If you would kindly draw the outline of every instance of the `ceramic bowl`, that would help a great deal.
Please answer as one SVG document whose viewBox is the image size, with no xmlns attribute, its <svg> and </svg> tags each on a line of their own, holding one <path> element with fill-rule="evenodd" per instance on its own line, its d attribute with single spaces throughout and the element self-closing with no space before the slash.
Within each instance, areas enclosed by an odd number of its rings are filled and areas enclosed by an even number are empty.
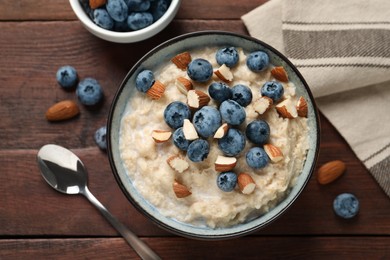
<svg viewBox="0 0 390 260">
<path fill-rule="evenodd" d="M 137 62 L 129 72 L 119 88 L 113 101 L 108 120 L 108 154 L 113 173 L 120 187 L 130 202 L 142 213 L 159 226 L 179 235 L 191 238 L 202 239 L 226 239 L 245 235 L 255 231 L 269 224 L 286 211 L 294 202 L 302 192 L 313 172 L 319 149 L 320 128 L 318 115 L 314 100 L 309 88 L 300 73 L 289 60 L 276 50 L 262 41 L 249 37 L 221 31 L 207 31 L 187 34 L 172 39 L 153 49 Z M 295 84 L 297 94 L 305 97 L 308 103 L 309 148 L 302 172 L 299 176 L 296 184 L 278 205 L 267 213 L 245 223 L 226 228 L 214 228 L 200 227 L 183 223 L 171 218 L 165 217 L 156 208 L 143 198 L 133 185 L 121 158 L 119 147 L 121 120 L 125 112 L 126 105 L 135 91 L 135 77 L 144 68 L 151 68 L 165 62 L 169 62 L 170 58 L 187 50 L 199 48 L 199 46 L 230 46 L 241 47 L 246 52 L 257 50 L 263 50 L 267 52 L 270 58 L 270 62 L 276 66 L 282 66 L 287 70 L 290 80 Z"/>
<path fill-rule="evenodd" d="M 170 5 L 168 9 L 161 18 L 149 26 L 140 30 L 128 32 L 117 32 L 104 29 L 95 24 L 89 17 L 84 10 L 79 0 L 69 0 L 72 9 L 85 28 L 90 32 L 96 36 L 102 39 L 113 42 L 120 43 L 129 43 L 138 42 L 149 38 L 155 35 L 161 31 L 172 21 L 176 14 L 181 4 L 181 0 L 172 0 Z"/>
</svg>

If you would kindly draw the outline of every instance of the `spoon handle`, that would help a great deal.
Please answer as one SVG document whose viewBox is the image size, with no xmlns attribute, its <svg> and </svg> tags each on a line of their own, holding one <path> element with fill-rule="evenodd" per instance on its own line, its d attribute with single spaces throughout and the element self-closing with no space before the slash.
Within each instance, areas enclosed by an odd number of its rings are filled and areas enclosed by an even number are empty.
<svg viewBox="0 0 390 260">
<path fill-rule="evenodd" d="M 141 240 L 131 231 L 114 217 L 96 198 L 86 187 L 82 193 L 101 213 L 110 223 L 125 239 L 128 243 L 136 252 L 142 259 L 161 259 L 154 251 Z"/>
</svg>

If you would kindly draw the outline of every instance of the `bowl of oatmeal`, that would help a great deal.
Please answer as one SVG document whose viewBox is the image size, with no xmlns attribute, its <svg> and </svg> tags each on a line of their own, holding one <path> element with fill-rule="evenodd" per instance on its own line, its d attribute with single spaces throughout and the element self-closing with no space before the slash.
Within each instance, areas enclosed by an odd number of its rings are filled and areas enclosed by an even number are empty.
<svg viewBox="0 0 390 260">
<path fill-rule="evenodd" d="M 134 65 L 125 78 L 117 92 L 112 104 L 108 121 L 108 154 L 114 175 L 124 194 L 137 209 L 159 226 L 178 235 L 200 239 L 223 239 L 246 235 L 266 226 L 286 211 L 303 191 L 314 169 L 319 150 L 319 118 L 313 97 L 303 77 L 290 61 L 275 49 L 263 42 L 253 38 L 228 32 L 214 31 L 205 31 L 183 35 L 172 39 L 153 49 Z"/>
</svg>

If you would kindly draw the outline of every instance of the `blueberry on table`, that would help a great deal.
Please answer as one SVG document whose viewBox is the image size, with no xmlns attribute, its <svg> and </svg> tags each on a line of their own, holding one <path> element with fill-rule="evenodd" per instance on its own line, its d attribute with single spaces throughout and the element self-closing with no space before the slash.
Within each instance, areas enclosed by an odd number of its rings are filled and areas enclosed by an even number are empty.
<svg viewBox="0 0 390 260">
<path fill-rule="evenodd" d="M 150 7 L 150 1 L 146 0 L 125 0 L 126 3 L 128 7 L 129 12 L 138 12 L 147 11 Z"/>
<path fill-rule="evenodd" d="M 263 71 L 269 64 L 269 58 L 268 54 L 262 51 L 257 51 L 253 52 L 248 55 L 246 63 L 248 68 L 252 71 L 257 72 Z"/>
<path fill-rule="evenodd" d="M 203 137 L 207 138 L 214 135 L 214 134 L 220 126 L 221 126 L 222 122 L 221 116 L 219 112 L 216 108 L 209 106 L 205 106 L 200 109 L 201 110 L 196 111 L 193 117 L 193 122 L 192 122 L 195 128 L 199 135 Z"/>
<path fill-rule="evenodd" d="M 359 210 L 359 201 L 355 195 L 348 193 L 343 193 L 338 195 L 335 199 L 333 203 L 333 208 L 335 213 L 340 217 L 345 219 L 349 219 L 352 218 L 358 214 Z"/>
<path fill-rule="evenodd" d="M 108 0 L 106 4 L 106 9 L 111 18 L 116 21 L 120 22 L 125 21 L 128 15 L 128 7 L 124 0 Z"/>
<path fill-rule="evenodd" d="M 272 99 L 274 103 L 280 100 L 282 97 L 284 93 L 284 89 L 282 84 L 280 82 L 274 81 L 269 81 L 264 84 L 261 89 L 261 94 L 262 96 L 266 96 Z"/>
<path fill-rule="evenodd" d="M 255 144 L 263 145 L 263 144 L 267 143 L 268 140 L 270 135 L 270 128 L 267 122 L 263 120 L 254 120 L 247 125 L 246 131 L 246 135 L 249 140 Z"/>
<path fill-rule="evenodd" d="M 229 192 L 233 191 L 237 183 L 237 175 L 233 172 L 223 172 L 219 174 L 217 178 L 217 185 L 221 190 L 225 192 Z"/>
<path fill-rule="evenodd" d="M 189 147 L 188 145 L 187 154 L 188 158 L 193 162 L 198 162 L 202 161 L 207 158 L 210 149 L 209 145 L 207 141 L 203 139 L 197 139 L 190 143 Z"/>
<path fill-rule="evenodd" d="M 218 140 L 218 145 L 221 150 L 225 155 L 230 156 L 235 156 L 239 154 L 244 148 L 246 143 L 246 140 L 244 135 L 240 130 L 232 128 L 230 128 L 226 134 L 225 136 Z"/>
<path fill-rule="evenodd" d="M 112 29 L 114 25 L 114 21 L 113 20 L 106 10 L 107 9 L 102 8 L 98 8 L 93 11 L 93 19 L 94 23 L 101 27 L 105 29 L 110 30 Z"/>
<path fill-rule="evenodd" d="M 102 100 L 103 96 L 103 92 L 101 87 L 97 80 L 92 78 L 86 78 L 79 82 L 79 83 L 76 89 L 76 94 L 79 100 L 83 105 L 92 106 L 97 104 Z"/>
<path fill-rule="evenodd" d="M 96 143 L 100 149 L 105 150 L 107 149 L 107 145 L 106 134 L 107 130 L 106 126 L 103 126 L 96 130 L 96 131 L 94 135 L 94 139 Z"/>
<path fill-rule="evenodd" d="M 232 96 L 232 91 L 229 86 L 222 82 L 214 82 L 209 86 L 208 91 L 208 92 L 211 98 L 220 103 L 231 98 Z"/>
<path fill-rule="evenodd" d="M 184 135 L 183 131 L 183 127 L 180 127 L 176 129 L 173 134 L 172 137 L 174 145 L 180 149 L 180 150 L 187 151 L 188 147 L 191 142 L 192 141 L 187 140 Z"/>
<path fill-rule="evenodd" d="M 223 65 L 224 63 L 227 67 L 231 68 L 235 66 L 238 63 L 239 57 L 238 53 L 235 47 L 226 47 L 218 50 L 216 54 L 216 60 L 219 65 Z"/>
<path fill-rule="evenodd" d="M 153 16 L 154 21 L 156 21 L 161 18 L 168 9 L 171 2 L 171 0 L 153 0 L 155 1 L 151 1 L 151 5 L 150 9 Z"/>
<path fill-rule="evenodd" d="M 145 93 L 151 88 L 155 81 L 154 75 L 152 71 L 148 70 L 143 70 L 137 75 L 136 80 L 136 86 L 137 90 L 141 91 L 141 92 Z"/>
<path fill-rule="evenodd" d="M 253 97 L 251 89 L 247 86 L 242 84 L 237 84 L 239 85 L 236 85 L 231 89 L 232 93 L 232 100 L 236 101 L 238 103 L 242 106 L 245 107 L 251 103 Z"/>
<path fill-rule="evenodd" d="M 247 164 L 251 167 L 256 169 L 260 169 L 265 167 L 268 163 L 269 162 L 269 158 L 263 148 L 257 147 L 253 147 L 247 152 L 246 157 Z"/>
<path fill-rule="evenodd" d="M 57 81 L 61 87 L 66 88 L 64 89 L 69 89 L 75 86 L 78 80 L 78 77 L 76 69 L 73 67 L 68 65 L 60 67 L 57 71 L 56 76 Z"/>
<path fill-rule="evenodd" d="M 184 122 L 184 119 L 189 119 L 191 115 L 191 112 L 188 106 L 182 102 L 178 101 L 174 101 L 167 106 L 164 111 L 164 119 L 165 121 L 171 128 L 176 129 L 183 126 Z"/>
<path fill-rule="evenodd" d="M 222 103 L 219 109 L 223 120 L 227 123 L 231 125 L 237 126 L 241 124 L 245 121 L 246 115 L 245 109 L 238 103 L 236 101 L 232 100 L 227 100 L 223 102 Z"/>
<path fill-rule="evenodd" d="M 127 21 L 129 28 L 133 30 L 139 30 L 144 28 L 152 24 L 153 23 L 153 19 L 152 15 L 148 12 L 133 12 L 128 16 Z"/>
<path fill-rule="evenodd" d="M 193 60 L 188 64 L 187 71 L 188 76 L 193 80 L 199 82 L 205 82 L 209 80 L 212 76 L 213 74 L 213 70 L 212 66 L 209 61 L 199 58 Z"/>
</svg>

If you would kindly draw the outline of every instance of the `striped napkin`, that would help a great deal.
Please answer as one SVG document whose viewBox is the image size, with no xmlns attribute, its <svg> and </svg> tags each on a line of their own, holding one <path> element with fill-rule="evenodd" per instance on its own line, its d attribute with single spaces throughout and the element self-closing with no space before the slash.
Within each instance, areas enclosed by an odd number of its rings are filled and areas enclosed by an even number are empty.
<svg viewBox="0 0 390 260">
<path fill-rule="evenodd" d="M 250 35 L 271 45 L 286 55 L 304 76 L 312 91 L 320 110 L 337 129 L 349 144 L 357 156 L 364 164 L 388 196 L 390 196 L 390 0 L 272 0 L 242 16 L 243 21 L 247 28 Z"/>
</svg>

